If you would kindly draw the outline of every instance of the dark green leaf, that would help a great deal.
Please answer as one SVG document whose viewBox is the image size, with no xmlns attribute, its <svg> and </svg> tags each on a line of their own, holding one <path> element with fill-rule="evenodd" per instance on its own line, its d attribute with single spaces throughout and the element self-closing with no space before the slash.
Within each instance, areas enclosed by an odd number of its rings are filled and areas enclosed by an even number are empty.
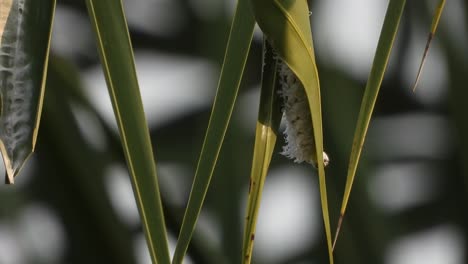
<svg viewBox="0 0 468 264">
<path fill-rule="evenodd" d="M 19 1 L 9 0 L 0 0 L 0 94 L 1 98 L 0 119 L 0 146 L 7 174 L 6 183 L 13 183 L 16 176 L 34 149 L 38 132 L 42 106 L 47 68 L 55 4 L 55 0 L 38 1 L 32 0 Z"/>
</svg>

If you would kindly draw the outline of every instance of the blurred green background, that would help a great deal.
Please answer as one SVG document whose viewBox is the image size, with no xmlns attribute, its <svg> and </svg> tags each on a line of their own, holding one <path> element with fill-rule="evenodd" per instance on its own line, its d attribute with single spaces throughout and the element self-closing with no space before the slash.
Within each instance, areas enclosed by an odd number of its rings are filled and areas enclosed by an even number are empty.
<svg viewBox="0 0 468 264">
<path fill-rule="evenodd" d="M 416 94 L 411 89 L 430 26 L 431 16 L 437 1 L 408 1 L 395 46 L 370 128 L 341 235 L 335 253 L 336 263 L 435 264 L 468 264 L 468 123 L 466 119 L 468 94 L 468 1 L 448 1 Z M 150 263 L 100 63 L 90 22 L 82 1 L 60 0 L 57 6 L 44 108 L 36 152 L 13 186 L 0 186 L 0 264 L 36 263 Z M 141 91 L 153 141 L 171 246 L 175 244 L 205 131 L 223 57 L 235 1 L 203 0 L 133 0 L 124 2 L 132 39 Z M 325 148 L 331 159 L 327 172 L 332 225 L 335 226 L 343 192 L 349 154 L 360 102 L 384 17 L 387 1 L 357 0 L 323 0 L 311 2 L 311 18 L 322 91 Z M 259 96 L 262 36 L 259 30 L 255 36 L 239 97 L 217 168 L 185 263 L 240 263 L 243 226 Z M 255 241 L 254 263 L 302 264 L 307 263 L 326 263 L 327 257 L 319 200 L 317 177 L 310 166 L 294 163 L 281 156 L 279 145 L 265 187 Z"/>
</svg>

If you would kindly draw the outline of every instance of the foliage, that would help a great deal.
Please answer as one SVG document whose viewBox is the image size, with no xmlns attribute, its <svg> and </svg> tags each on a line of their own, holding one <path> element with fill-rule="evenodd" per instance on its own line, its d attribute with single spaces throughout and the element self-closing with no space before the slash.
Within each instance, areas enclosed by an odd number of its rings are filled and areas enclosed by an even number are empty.
<svg viewBox="0 0 468 264">
<path fill-rule="evenodd" d="M 419 206 L 409 222 L 400 221 L 414 212 L 382 212 L 367 193 L 366 184 L 373 181 L 373 170 L 385 159 L 373 157 L 375 146 L 387 140 L 365 142 L 367 131 L 373 131 L 373 121 L 385 114 L 412 110 L 435 111 L 415 100 L 417 95 L 406 93 L 401 76 L 404 70 L 400 67 L 385 75 L 386 68 L 392 63 L 391 50 L 398 66 L 405 59 L 411 19 L 421 19 L 428 25 L 432 15 L 421 11 L 420 4 L 397 0 L 390 0 L 375 51 L 374 60 L 366 84 L 339 66 L 326 61 L 319 49 L 315 49 L 317 23 L 313 23 L 315 2 L 310 5 L 305 1 L 239 0 L 232 20 L 224 14 L 201 20 L 186 1 L 176 1 L 192 12 L 184 29 L 171 35 L 149 33 L 130 22 L 130 34 L 124 10 L 131 14 L 131 6 L 125 9 L 121 1 L 103 0 L 87 0 L 82 3 L 64 1 L 58 6 L 88 14 L 97 44 L 80 56 L 73 57 L 52 48 L 52 55 L 48 55 L 52 20 L 54 16 L 55 0 L 37 10 L 37 25 L 27 25 L 43 29 L 25 31 L 27 36 L 37 41 L 34 74 L 35 89 L 32 134 L 27 144 L 29 152 L 34 149 L 42 107 L 44 114 L 39 134 L 37 152 L 31 165 L 26 165 L 23 173 L 35 175 L 16 193 L 2 190 L 0 195 L 6 202 L 0 216 L 6 219 L 20 218 L 23 209 L 40 201 L 60 217 L 68 239 L 66 255 L 50 261 L 23 254 L 28 263 L 135 263 L 145 261 L 137 258 L 132 239 L 144 232 L 151 263 L 183 263 L 185 255 L 196 263 L 271 263 L 256 252 L 253 246 L 261 220 L 262 195 L 277 168 L 294 166 L 307 172 L 307 181 L 318 185 L 312 191 L 320 198 L 321 214 L 324 229 L 319 240 L 304 245 L 293 254 L 277 259 L 273 263 L 319 262 L 324 263 L 382 263 L 392 242 L 413 231 L 452 222 L 466 232 L 465 210 L 453 205 L 463 199 L 467 192 L 463 184 L 466 175 L 465 135 L 467 131 L 463 113 L 466 92 L 462 89 L 466 76 L 466 51 L 460 49 L 442 24 L 439 40 L 446 57 L 450 82 L 450 113 L 436 109 L 443 118 L 453 122 L 461 146 L 442 157 L 423 155 L 414 158 L 409 154 L 391 162 L 397 165 L 402 162 L 414 165 L 414 159 L 425 166 L 430 163 L 454 178 L 440 179 L 452 191 L 438 190 L 440 195 Z M 203 106 L 190 110 L 188 101 L 172 108 L 189 110 L 171 121 L 147 122 L 149 114 L 163 121 L 164 111 L 150 112 L 146 97 L 134 52 L 153 51 L 189 56 L 221 64 L 216 94 L 210 108 L 210 95 L 203 95 Z M 279 65 L 285 64 L 304 89 L 310 111 L 314 152 L 310 159 L 315 166 L 294 164 L 278 155 L 283 139 L 279 137 L 281 114 Z M 21 44 L 22 30 L 11 30 L 22 23 L 11 23 L 12 11 L 5 12 L 5 6 L 13 3 L 16 18 L 22 18 L 22 0 L 0 0 L 0 23 L 2 35 L 1 74 L 2 116 L 0 128 L 7 132 L 6 120 L 9 113 L 8 70 L 10 32 L 16 32 L 14 40 Z M 126 223 L 114 200 L 125 193 L 114 195 L 107 188 L 116 178 L 105 174 L 118 164 L 127 168 L 139 215 L 137 223 Z M 114 117 L 110 123 L 97 102 L 104 98 L 89 98 L 89 83 L 82 82 L 80 75 L 100 64 L 103 70 Z M 260 94 L 255 98 L 258 114 L 256 122 L 239 121 L 245 95 Z M 446 1 L 441 0 L 434 14 L 429 38 L 414 86 L 418 81 L 432 40 Z M 214 219 L 210 231 L 219 226 L 218 243 L 202 226 L 205 211 Z M 164 87 L 156 86 L 158 103 L 163 102 L 177 84 L 165 83 Z M 104 147 L 97 147 L 88 140 L 87 131 L 97 129 Z M 3 142 L 1 146 L 11 183 L 16 172 L 9 167 L 7 148 Z M 83 111 L 95 121 L 83 129 L 80 115 Z M 324 148 L 330 156 L 332 162 L 325 177 Z M 174 257 L 170 258 L 169 241 L 178 236 Z M 427 216 L 426 208 L 435 208 L 444 214 Z M 335 252 L 332 246 L 332 230 L 336 239 L 343 226 Z M 253 36 L 256 22 L 264 35 L 260 38 Z M 172 72 L 159 76 L 155 70 L 152 82 L 168 77 Z M 195 83 L 184 91 L 200 89 Z M 279 230 L 286 234 L 296 227 L 289 223 L 290 230 Z M 330 223 L 338 223 L 337 231 L 331 228 Z M 175 163 L 176 170 L 165 170 Z M 164 56 L 157 56 L 165 66 Z M 29 8 L 24 16 L 33 14 Z M 152 152 L 158 153 L 157 163 Z M 417 93 L 425 93 L 422 86 Z M 249 109 L 248 116 L 256 115 Z M 26 6 L 33 0 L 25 0 Z"/>
</svg>

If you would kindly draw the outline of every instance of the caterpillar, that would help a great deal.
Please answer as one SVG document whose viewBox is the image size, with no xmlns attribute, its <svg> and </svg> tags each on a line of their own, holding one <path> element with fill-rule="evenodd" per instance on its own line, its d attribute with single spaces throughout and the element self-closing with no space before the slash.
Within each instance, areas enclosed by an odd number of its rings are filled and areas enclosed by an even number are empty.
<svg viewBox="0 0 468 264">
<path fill-rule="evenodd" d="M 305 90 L 301 82 L 281 58 L 277 57 L 278 63 L 278 73 L 280 88 L 279 93 L 283 100 L 283 116 L 286 126 L 284 132 L 285 140 L 286 144 L 283 148 L 282 154 L 298 163 L 305 162 L 309 163 L 316 167 L 317 159 L 315 149 L 315 142 L 312 125 L 310 109 Z M 329 162 L 329 156 L 323 151 L 323 162 L 326 167 Z"/>
</svg>

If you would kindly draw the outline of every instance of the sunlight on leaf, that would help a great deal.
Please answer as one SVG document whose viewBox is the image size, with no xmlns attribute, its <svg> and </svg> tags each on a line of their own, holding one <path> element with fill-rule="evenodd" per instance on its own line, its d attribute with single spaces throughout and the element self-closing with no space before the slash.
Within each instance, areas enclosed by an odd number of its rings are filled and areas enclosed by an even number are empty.
<svg viewBox="0 0 468 264">
<path fill-rule="evenodd" d="M 257 22 L 278 55 L 294 73 L 303 85 L 306 92 L 309 104 L 312 120 L 315 143 L 315 155 L 314 159 L 319 161 L 317 164 L 321 199 L 322 211 L 329 255 L 329 262 L 333 264 L 333 259 L 331 243 L 331 232 L 328 208 L 328 203 L 326 187 L 323 152 L 323 140 L 321 107 L 320 88 L 319 79 L 315 59 L 309 15 L 308 6 L 306 1 L 299 1 L 289 0 L 283 1 L 273 0 L 251 0 L 252 5 Z"/>
<path fill-rule="evenodd" d="M 249 187 L 249 195 L 247 208 L 246 223 L 244 231 L 243 254 L 243 263 L 247 264 L 251 262 L 255 233 L 256 225 L 263 187 L 276 142 L 281 115 L 278 99 L 278 95 L 277 60 L 270 45 L 264 40 L 263 68 L 259 112 L 256 128 L 254 150 Z"/>
</svg>

